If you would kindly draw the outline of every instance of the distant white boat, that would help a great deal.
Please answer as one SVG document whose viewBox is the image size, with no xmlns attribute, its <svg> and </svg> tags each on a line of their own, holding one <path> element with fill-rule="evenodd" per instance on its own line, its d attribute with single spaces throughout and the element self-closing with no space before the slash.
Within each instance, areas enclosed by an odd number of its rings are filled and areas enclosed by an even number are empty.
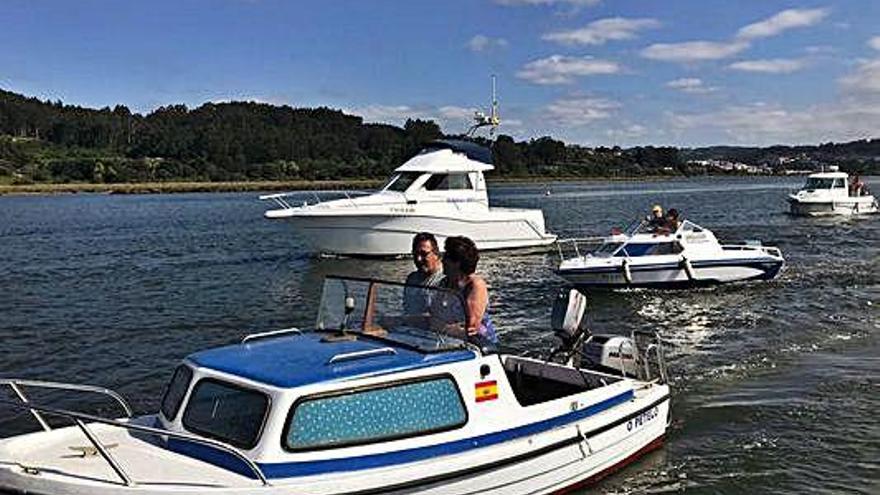
<svg viewBox="0 0 880 495">
<path fill-rule="evenodd" d="M 806 183 L 796 194 L 789 194 L 787 198 L 790 206 L 790 212 L 795 215 L 808 216 L 841 215 L 851 215 L 877 213 L 878 209 L 877 200 L 865 190 L 851 191 L 849 176 L 845 173 L 838 171 L 836 167 L 832 167 L 832 171 L 810 174 Z"/>
<path fill-rule="evenodd" d="M 547 232 L 542 211 L 538 209 L 519 209 L 490 207 L 484 173 L 493 169 L 491 151 L 470 141 L 440 140 L 428 144 L 420 153 L 397 168 L 388 181 L 376 192 L 365 196 L 296 205 L 290 203 L 292 193 L 265 195 L 259 199 L 275 201 L 279 208 L 265 212 L 266 218 L 287 221 L 316 252 L 331 254 L 374 256 L 390 256 L 410 253 L 412 237 L 419 232 L 434 233 L 441 245 L 446 237 L 462 235 L 472 238 L 480 250 L 488 250 L 544 246 L 554 243 L 556 236 Z"/>
</svg>

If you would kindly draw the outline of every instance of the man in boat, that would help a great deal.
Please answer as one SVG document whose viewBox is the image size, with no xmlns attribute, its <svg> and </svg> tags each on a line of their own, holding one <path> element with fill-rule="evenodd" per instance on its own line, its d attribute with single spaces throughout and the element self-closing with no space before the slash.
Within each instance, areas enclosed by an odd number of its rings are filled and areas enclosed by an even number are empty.
<svg viewBox="0 0 880 495">
<path fill-rule="evenodd" d="M 423 232 L 414 236 L 412 243 L 412 252 L 413 260 L 416 270 L 408 275 L 405 282 L 407 286 L 404 289 L 404 313 L 410 315 L 421 315 L 427 313 L 430 307 L 430 291 L 420 290 L 419 287 L 438 287 L 444 279 L 443 266 L 437 241 L 434 234 Z"/>
<path fill-rule="evenodd" d="M 662 207 L 658 204 L 655 204 L 652 209 L 652 213 L 646 219 L 647 225 L 650 230 L 654 232 L 657 232 L 666 227 L 667 223 L 667 219 L 664 215 Z"/>
</svg>

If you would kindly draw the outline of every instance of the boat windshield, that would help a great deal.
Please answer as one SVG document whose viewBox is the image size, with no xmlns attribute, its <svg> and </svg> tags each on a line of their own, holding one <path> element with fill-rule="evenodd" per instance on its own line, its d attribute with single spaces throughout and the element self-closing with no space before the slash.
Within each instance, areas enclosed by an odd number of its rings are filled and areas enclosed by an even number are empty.
<svg viewBox="0 0 880 495">
<path fill-rule="evenodd" d="M 386 184 L 380 190 L 386 191 L 405 192 L 412 184 L 416 180 L 423 174 L 420 172 L 402 172 L 392 176 Z"/>
<path fill-rule="evenodd" d="M 606 242 L 600 246 L 597 250 L 593 252 L 593 256 L 603 257 L 607 257 L 611 256 L 621 247 L 623 243 L 617 242 Z"/>
<path fill-rule="evenodd" d="M 813 190 L 818 189 L 830 189 L 835 186 L 835 179 L 831 178 L 809 177 L 803 189 Z M 838 180 L 841 185 L 842 188 L 842 181 Z"/>
<path fill-rule="evenodd" d="M 325 279 L 317 322 L 318 330 L 343 330 L 354 333 L 361 333 L 391 340 L 428 352 L 460 348 L 465 347 L 465 305 L 457 293 L 444 289 L 405 285 L 401 283 L 329 276 Z"/>
</svg>

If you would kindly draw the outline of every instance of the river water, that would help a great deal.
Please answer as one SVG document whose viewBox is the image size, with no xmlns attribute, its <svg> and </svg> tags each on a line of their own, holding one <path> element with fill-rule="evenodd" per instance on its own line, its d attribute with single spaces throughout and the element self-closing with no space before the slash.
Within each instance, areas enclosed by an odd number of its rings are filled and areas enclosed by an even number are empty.
<svg viewBox="0 0 880 495">
<path fill-rule="evenodd" d="M 591 294 L 589 321 L 594 332 L 623 334 L 635 329 L 659 330 L 666 341 L 673 392 L 672 424 L 666 446 L 595 487 L 602 493 L 743 493 L 880 493 L 880 216 L 857 219 L 805 219 L 786 216 L 785 193 L 801 184 L 801 178 L 711 178 L 649 182 L 576 182 L 528 185 L 495 185 L 490 195 L 494 205 L 544 208 L 548 227 L 562 236 L 603 235 L 658 202 L 713 230 L 722 241 L 757 239 L 782 249 L 788 265 L 775 281 L 688 291 L 663 292 L 644 290 Z M 175 364 L 192 351 L 233 342 L 245 333 L 313 323 L 322 276 L 333 273 L 401 279 L 412 267 L 407 260 L 370 261 L 313 257 L 305 252 L 296 235 L 283 224 L 262 219 L 265 206 L 252 194 L 184 194 L 132 196 L 90 195 L 0 197 L 0 376 L 90 383 L 114 388 L 130 399 L 138 413 L 152 412 Z M 549 325 L 550 303 L 563 282 L 552 273 L 558 258 L 554 253 L 485 253 L 479 267 L 491 284 L 491 308 L 503 342 L 533 354 L 555 344 Z M 0 410 L 0 437 L 36 428 L 27 416 Z M 867 180 L 880 192 L 880 178 Z"/>
</svg>

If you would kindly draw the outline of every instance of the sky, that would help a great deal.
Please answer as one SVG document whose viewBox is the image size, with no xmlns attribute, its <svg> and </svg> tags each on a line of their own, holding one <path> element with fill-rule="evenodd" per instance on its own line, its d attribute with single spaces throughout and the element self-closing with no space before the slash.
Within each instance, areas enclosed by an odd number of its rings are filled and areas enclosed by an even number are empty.
<svg viewBox="0 0 880 495">
<path fill-rule="evenodd" d="M 475 110 L 488 110 L 493 73 L 497 78 L 502 132 L 521 140 L 548 136 L 588 146 L 671 145 L 675 146 L 805 144 L 880 137 L 880 1 L 872 0 L 677 0 L 318 0 L 175 0 L 125 1 L 103 0 L 3 0 L 0 10 L 0 88 L 44 99 L 97 108 L 122 104 L 143 114 L 163 105 L 247 100 L 303 107 L 327 106 L 365 117 L 366 121 L 402 125 L 407 118 L 435 119 L 448 134 L 465 131 Z"/>
</svg>

